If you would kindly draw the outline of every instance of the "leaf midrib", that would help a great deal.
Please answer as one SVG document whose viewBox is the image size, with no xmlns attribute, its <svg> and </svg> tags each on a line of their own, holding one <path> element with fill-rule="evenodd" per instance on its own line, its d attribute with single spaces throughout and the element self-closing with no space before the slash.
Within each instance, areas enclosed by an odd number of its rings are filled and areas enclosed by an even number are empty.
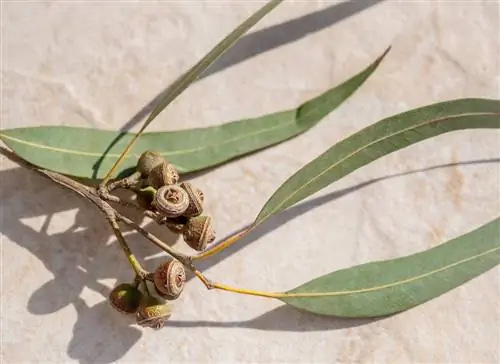
<svg viewBox="0 0 500 364">
<path fill-rule="evenodd" d="M 416 129 L 422 126 L 451 119 L 469 116 L 492 115 L 500 115 L 500 113 L 492 112 L 480 112 L 474 113 L 466 113 L 455 115 L 449 115 L 447 116 L 429 120 L 416 125 L 412 126 L 378 139 L 357 149 L 332 165 L 314 177 L 310 179 L 288 196 L 279 204 L 267 214 L 257 218 L 257 225 L 261 223 L 269 217 L 277 212 L 282 206 L 299 192 L 338 165 L 369 147 L 385 140 L 386 139 L 411 130 Z"/>
<path fill-rule="evenodd" d="M 360 289 L 343 291 L 321 292 L 287 293 L 279 294 L 279 298 L 289 298 L 312 297 L 337 296 L 358 294 L 377 291 L 413 282 L 447 270 L 449 269 L 473 260 L 500 250 L 500 246 L 475 255 L 450 264 L 435 270 L 402 280 L 383 285 Z"/>
<path fill-rule="evenodd" d="M 167 156 L 188 154 L 201 151 L 231 143 L 238 140 L 273 131 L 286 127 L 295 122 L 293 121 L 269 128 L 260 130 L 256 132 L 249 133 L 225 140 L 224 142 L 212 144 L 196 148 L 186 149 L 169 152 L 161 152 L 162 155 Z M 101 157 L 102 153 L 93 152 L 79 151 L 69 149 L 54 147 L 47 145 L 27 141 L 14 137 L 0 133 L 0 137 L 12 140 L 21 144 L 28 145 L 36 148 L 49 150 L 51 151 L 82 156 L 95 157 Z M 105 155 L 105 158 L 117 158 L 121 155 L 109 153 Z M 138 158 L 140 155 L 130 154 L 125 157 L 129 158 L 133 157 Z"/>
</svg>

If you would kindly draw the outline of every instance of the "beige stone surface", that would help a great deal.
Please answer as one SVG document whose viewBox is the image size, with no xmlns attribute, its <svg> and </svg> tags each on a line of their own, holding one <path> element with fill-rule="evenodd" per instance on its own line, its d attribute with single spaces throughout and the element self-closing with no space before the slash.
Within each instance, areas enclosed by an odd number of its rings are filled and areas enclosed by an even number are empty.
<svg viewBox="0 0 500 364">
<path fill-rule="evenodd" d="M 362 321 L 324 318 L 302 313 L 270 300 L 205 290 L 200 283 L 192 279 L 175 305 L 170 325 L 161 331 L 142 330 L 107 307 L 106 296 L 116 282 L 132 279 L 132 274 L 115 240 L 93 206 L 2 157 L 0 175 L 2 266 L 2 359 L 4 363 L 75 362 L 85 363 L 264 362 L 427 363 L 500 362 L 500 290 L 498 267 L 437 299 L 388 319 Z M 339 140 L 384 117 L 430 103 L 461 97 L 499 98 L 499 1 L 369 1 L 342 3 L 330 1 L 287 1 L 262 21 L 202 79 L 191 87 L 158 118 L 151 129 L 162 130 L 211 125 L 291 107 L 354 75 L 392 43 L 393 49 L 378 70 L 355 95 L 308 133 L 282 144 L 191 178 L 206 192 L 207 210 L 213 215 L 220 238 L 250 223 L 269 196 L 291 174 Z M 368 165 L 273 219 L 229 251 L 202 264 L 203 271 L 213 279 L 250 289 L 286 290 L 326 272 L 365 262 L 396 257 L 427 249 L 484 224 L 499 215 L 499 133 L 487 129 L 447 134 L 418 144 Z M 74 125 L 116 130 L 126 124 L 181 72 L 185 71 L 236 25 L 258 8 L 264 1 L 4 1 L 2 5 L 2 128 L 39 125 Z M 130 232 L 131 246 L 151 269 L 164 258 L 162 253 Z"/>
</svg>

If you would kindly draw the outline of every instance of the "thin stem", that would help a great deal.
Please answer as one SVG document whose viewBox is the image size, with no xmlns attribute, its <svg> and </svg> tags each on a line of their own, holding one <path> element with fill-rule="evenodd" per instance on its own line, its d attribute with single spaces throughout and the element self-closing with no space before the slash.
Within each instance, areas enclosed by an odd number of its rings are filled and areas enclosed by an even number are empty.
<svg viewBox="0 0 500 364">
<path fill-rule="evenodd" d="M 141 176 L 141 172 L 137 171 L 130 175 L 121 179 L 116 180 L 109 183 L 106 187 L 106 189 L 110 192 L 116 189 L 122 188 L 123 189 L 127 189 L 135 186 L 140 182 Z"/>
<path fill-rule="evenodd" d="M 239 288 L 229 286 L 224 284 L 218 283 L 212 283 L 214 289 L 222 290 L 225 291 L 244 295 L 248 295 L 261 297 L 266 298 L 281 298 L 289 296 L 289 295 L 285 293 L 273 292 L 258 291 Z"/>
<path fill-rule="evenodd" d="M 186 255 L 181 253 L 174 249 L 157 237 L 143 228 L 132 220 L 127 217 L 120 214 L 121 213 L 116 212 L 116 219 L 128 225 L 156 245 L 174 258 L 178 260 L 189 269 L 193 268 L 191 256 Z"/>
<path fill-rule="evenodd" d="M 192 271 L 203 284 L 209 289 L 217 289 L 235 293 L 270 298 L 278 298 L 292 295 L 284 293 L 276 293 L 256 291 L 231 287 L 221 283 L 213 282 L 200 273 L 193 264 L 193 260 L 198 259 L 202 259 L 217 253 L 233 244 L 255 227 L 254 225 L 245 230 L 230 237 L 216 246 L 201 253 L 197 256 L 188 256 L 178 252 L 130 219 L 116 212 L 107 202 L 102 199 L 94 188 L 84 185 L 56 172 L 49 171 L 39 168 L 24 160 L 12 152 L 0 146 L 0 152 L 23 166 L 32 170 L 50 179 L 54 182 L 67 188 L 80 195 L 90 202 L 97 206 L 107 218 L 116 236 L 118 241 L 139 279 L 144 281 L 147 277 L 149 273 L 140 264 L 132 253 L 119 228 L 118 221 L 122 222 L 128 225 L 173 257 L 178 260 L 187 268 Z"/>
<path fill-rule="evenodd" d="M 132 174 L 122 179 L 116 180 L 111 182 L 107 185 L 99 185 L 97 191 L 100 198 L 106 201 L 116 203 L 126 207 L 130 207 L 135 209 L 142 213 L 149 218 L 158 221 L 160 217 L 158 214 L 143 207 L 139 204 L 133 201 L 129 201 L 123 200 L 117 196 L 111 194 L 110 192 L 117 189 L 129 189 L 137 186 L 140 182 L 141 176 L 140 172 L 137 171 Z"/>
<path fill-rule="evenodd" d="M 99 188 L 101 188 L 107 185 L 112 175 L 113 175 L 120 164 L 127 155 L 135 142 L 139 137 L 148 124 L 146 123 L 137 134 L 134 135 L 134 136 L 128 144 L 120 156 L 115 162 L 111 168 L 107 173 L 104 178 L 101 182 L 99 186 Z"/>
<path fill-rule="evenodd" d="M 214 255 L 224 250 L 232 245 L 238 241 L 245 236 L 257 226 L 253 225 L 252 226 L 227 238 L 221 242 L 194 256 L 192 256 L 192 260 L 194 261 L 198 260 L 202 260 L 209 257 Z"/>
<path fill-rule="evenodd" d="M 151 295 L 148 287 L 147 282 L 145 279 L 143 282 L 144 289 L 147 295 L 149 296 Z"/>
<path fill-rule="evenodd" d="M 140 280 L 144 280 L 149 272 L 145 269 L 144 269 L 131 250 L 121 232 L 118 224 L 115 218 L 108 216 L 108 220 L 118 241 L 130 264 L 135 272 L 137 276 Z"/>
<path fill-rule="evenodd" d="M 284 293 L 279 293 L 259 291 L 245 289 L 233 287 L 220 283 L 212 281 L 205 276 L 199 271 L 195 268 L 193 272 L 197 277 L 205 286 L 209 290 L 217 289 L 234 293 L 246 295 L 256 296 L 268 298 L 278 298 L 288 296 L 288 294 Z"/>
</svg>

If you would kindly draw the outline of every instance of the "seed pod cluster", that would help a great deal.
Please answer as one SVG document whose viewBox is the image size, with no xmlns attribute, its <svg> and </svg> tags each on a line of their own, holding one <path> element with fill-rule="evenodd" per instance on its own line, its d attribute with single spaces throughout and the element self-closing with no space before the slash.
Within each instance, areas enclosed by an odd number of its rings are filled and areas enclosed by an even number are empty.
<svg viewBox="0 0 500 364">
<path fill-rule="evenodd" d="M 152 151 L 145 151 L 138 160 L 137 170 L 141 172 L 144 183 L 147 188 L 152 188 L 156 191 L 151 201 L 150 205 L 151 209 L 164 217 L 167 228 L 177 234 L 182 234 L 185 241 L 190 247 L 198 251 L 204 250 L 207 246 L 215 240 L 215 232 L 212 225 L 212 218 L 203 214 L 204 193 L 190 182 L 179 182 L 179 173 L 172 164 L 158 152 Z"/>
</svg>

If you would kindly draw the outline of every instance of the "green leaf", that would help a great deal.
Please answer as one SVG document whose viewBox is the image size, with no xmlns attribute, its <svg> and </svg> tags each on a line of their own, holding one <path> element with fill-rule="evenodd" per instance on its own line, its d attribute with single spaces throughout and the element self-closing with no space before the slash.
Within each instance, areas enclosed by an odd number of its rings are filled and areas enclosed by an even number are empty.
<svg viewBox="0 0 500 364">
<path fill-rule="evenodd" d="M 297 108 L 260 117 L 227 123 L 220 126 L 170 132 L 161 132 L 145 133 L 139 137 L 137 142 L 123 161 L 121 174 L 135 166 L 138 158 L 143 151 L 150 149 L 161 151 L 178 169 L 182 173 L 197 171 L 225 162 L 236 157 L 274 145 L 308 130 L 355 92 L 374 71 L 387 53 L 388 49 L 365 69 L 345 82 L 306 102 Z M 40 167 L 76 177 L 101 179 L 116 161 L 124 148 L 132 139 L 134 133 L 124 133 L 120 140 L 103 156 L 110 144 L 117 139 L 118 132 L 102 130 L 61 126 L 42 126 L 38 127 L 8 129 L 0 132 L 0 139 L 22 158 Z"/>
<path fill-rule="evenodd" d="M 420 141 L 445 133 L 458 130 L 481 128 L 500 128 L 500 101 L 484 99 L 462 99 L 439 103 L 419 108 L 387 118 L 367 127 L 338 143 L 298 171 L 280 186 L 266 203 L 258 215 L 254 224 L 259 224 L 272 215 L 282 211 L 302 200 L 359 168 L 395 151 L 402 149 Z"/>
<path fill-rule="evenodd" d="M 284 0 L 271 0 L 263 6 L 242 23 L 223 39 L 206 55 L 188 71 L 182 75 L 167 88 L 158 104 L 149 116 L 144 125 L 143 129 L 167 106 L 191 84 L 198 78 L 244 34 L 259 21 Z"/>
<path fill-rule="evenodd" d="M 292 296 L 279 299 L 299 309 L 322 315 L 345 317 L 375 317 L 388 315 L 409 309 L 443 294 L 500 264 L 500 217 L 473 231 L 426 251 L 397 259 L 364 264 L 328 274 L 304 284 L 288 292 Z M 302 295 L 302 297 L 293 297 L 293 295 Z"/>
<path fill-rule="evenodd" d="M 216 45 L 212 50 L 190 69 L 173 82 L 161 95 L 158 103 L 142 126 L 138 133 L 126 144 L 119 156 L 109 170 L 105 177 L 106 181 L 116 170 L 123 161 L 126 155 L 130 153 L 132 146 L 152 121 L 192 83 L 197 79 L 246 32 L 267 14 L 284 0 L 271 0 L 253 14 Z M 111 148 L 119 141 L 122 135 L 111 142 Z M 108 154 L 110 147 L 104 153 Z"/>
</svg>

